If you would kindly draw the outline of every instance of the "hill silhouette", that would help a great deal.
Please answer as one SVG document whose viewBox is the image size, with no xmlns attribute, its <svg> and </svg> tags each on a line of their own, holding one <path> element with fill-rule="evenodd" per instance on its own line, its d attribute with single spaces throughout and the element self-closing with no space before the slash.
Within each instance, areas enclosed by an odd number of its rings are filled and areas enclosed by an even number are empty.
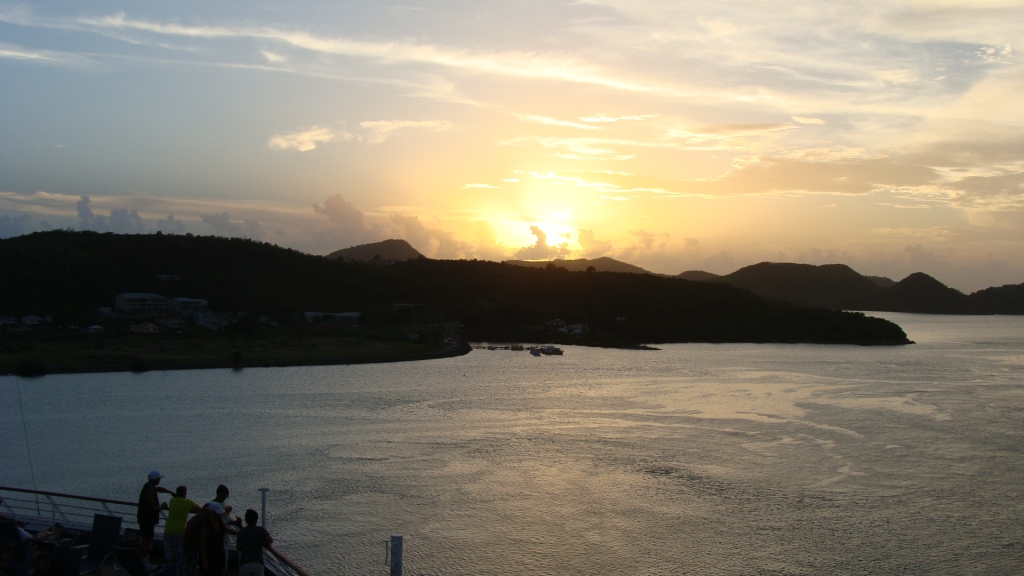
<svg viewBox="0 0 1024 576">
<path fill-rule="evenodd" d="M 707 280 L 707 282 L 722 283 L 747 289 L 766 298 L 791 302 L 802 306 L 821 307 L 840 309 L 861 309 L 877 299 L 884 289 L 876 283 L 858 273 L 846 265 L 838 264 L 817 266 L 806 264 L 764 262 L 742 268 L 730 274 Z"/>
<path fill-rule="evenodd" d="M 64 231 L 50 231 L 0 240 L 0 269 L 5 273 L 0 288 L 0 315 L 53 314 L 57 317 L 86 319 L 99 306 L 112 306 L 115 295 L 126 292 L 153 292 L 167 296 L 207 299 L 212 310 L 240 311 L 286 319 L 304 311 L 361 311 L 360 323 L 369 326 L 407 321 L 397 314 L 395 304 L 413 305 L 401 309 L 414 310 L 420 323 L 462 322 L 468 338 L 494 340 L 552 339 L 543 329 L 544 323 L 555 318 L 588 324 L 591 333 L 579 343 L 611 346 L 665 342 L 803 342 L 859 344 L 908 344 L 905 332 L 891 322 L 854 313 L 796 307 L 769 302 L 745 290 L 725 285 L 689 282 L 648 274 L 569 272 L 563 269 L 543 269 L 490 262 L 416 259 L 378 266 L 328 259 L 249 240 L 183 235 L 122 235 Z"/>
<path fill-rule="evenodd" d="M 675 276 L 676 278 L 693 281 L 708 281 L 720 277 L 720 275 L 698 270 L 689 270 L 681 273 Z"/>
<path fill-rule="evenodd" d="M 338 250 L 326 256 L 329 259 L 337 259 L 360 262 L 367 262 L 375 260 L 387 262 L 402 261 L 422 257 L 421 253 L 414 249 L 407 241 L 400 239 L 390 239 L 379 242 L 360 245 Z"/>
<path fill-rule="evenodd" d="M 556 267 L 564 268 L 569 271 L 585 272 L 588 268 L 592 267 L 598 272 L 615 272 L 645 274 L 650 274 L 650 272 L 640 267 L 616 260 L 609 257 L 602 257 L 594 259 L 588 259 L 584 258 L 569 260 L 557 259 L 550 261 L 505 260 L 505 264 L 527 267 L 544 268 L 552 264 Z"/>
<path fill-rule="evenodd" d="M 806 307 L 821 307 L 833 309 L 948 314 L 1024 314 L 1024 284 L 991 288 L 968 295 L 946 286 L 931 276 L 919 272 L 911 274 L 897 283 L 885 277 L 864 276 L 843 264 L 818 265 L 764 262 L 742 268 L 728 275 L 703 279 L 704 282 L 726 284 L 746 289 L 765 298 Z"/>
</svg>

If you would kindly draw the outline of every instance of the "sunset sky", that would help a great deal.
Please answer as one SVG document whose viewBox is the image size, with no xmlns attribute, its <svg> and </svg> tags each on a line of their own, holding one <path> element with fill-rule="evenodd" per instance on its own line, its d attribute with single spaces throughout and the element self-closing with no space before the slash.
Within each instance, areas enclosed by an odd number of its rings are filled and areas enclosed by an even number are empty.
<svg viewBox="0 0 1024 576">
<path fill-rule="evenodd" d="M 245 236 L 320 254 L 356 244 L 400 236 L 430 257 L 491 259 L 611 256 L 665 274 L 698 268 L 723 274 L 760 260 L 848 264 L 863 273 L 899 278 L 921 270 L 965 292 L 1024 280 L 1024 0 L 861 1 L 857 2 L 580 0 L 572 2 L 166 2 L 100 2 L 0 3 L 0 237 L 53 228 Z"/>
</svg>

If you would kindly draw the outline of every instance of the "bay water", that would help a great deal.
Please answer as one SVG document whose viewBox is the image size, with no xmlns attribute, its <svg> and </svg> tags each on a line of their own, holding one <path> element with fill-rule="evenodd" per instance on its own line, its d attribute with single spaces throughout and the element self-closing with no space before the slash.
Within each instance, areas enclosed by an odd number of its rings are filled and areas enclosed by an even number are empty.
<svg viewBox="0 0 1024 576">
<path fill-rule="evenodd" d="M 150 468 L 167 474 L 163 486 L 188 485 L 192 500 L 209 500 L 217 484 L 228 484 L 235 509 L 259 508 L 259 487 L 269 487 L 269 527 L 279 547 L 315 575 L 384 574 L 384 542 L 393 532 L 405 535 L 405 573 L 426 575 L 625 574 L 1011 574 L 1024 572 L 1024 318 L 888 314 L 917 344 L 897 347 L 793 345 L 664 345 L 659 352 L 566 347 L 564 356 L 533 357 L 524 352 L 478 350 L 453 359 L 374 365 L 71 375 L 26 379 L 0 377 L 0 485 L 31 487 L 53 491 L 134 500 Z"/>
</svg>

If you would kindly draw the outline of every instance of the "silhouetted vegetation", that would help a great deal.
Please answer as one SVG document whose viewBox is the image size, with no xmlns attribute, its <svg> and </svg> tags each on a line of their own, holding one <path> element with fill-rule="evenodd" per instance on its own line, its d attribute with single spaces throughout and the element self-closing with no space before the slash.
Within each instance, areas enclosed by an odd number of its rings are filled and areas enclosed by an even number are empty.
<svg viewBox="0 0 1024 576">
<path fill-rule="evenodd" d="M 907 343 L 905 333 L 891 322 L 858 314 L 790 306 L 770 302 L 740 288 L 647 275 L 603 272 L 571 272 L 553 266 L 542 269 L 479 261 L 414 260 L 382 266 L 341 262 L 248 240 L 190 236 L 101 234 L 88 232 L 53 231 L 0 240 L 0 265 L 5 279 L 0 285 L 1 316 L 50 313 L 65 319 L 88 316 L 99 306 L 113 306 L 115 295 L 125 292 L 153 292 L 170 297 L 206 298 L 213 310 L 242 311 L 285 319 L 303 311 L 362 311 L 361 323 L 373 326 L 413 321 L 429 325 L 455 319 L 463 323 L 468 338 L 486 340 L 552 340 L 535 328 L 554 318 L 588 324 L 591 332 L 582 343 L 613 346 L 663 342 L 801 342 L 871 344 Z M 411 305 L 396 311 L 395 303 Z"/>
<path fill-rule="evenodd" d="M 763 297 L 802 306 L 852 310 L 868 310 L 944 314 L 1024 314 L 1024 285 L 1011 285 L 983 290 L 968 295 L 944 285 L 933 277 L 920 272 L 911 274 L 899 282 L 884 278 L 861 275 L 844 264 L 816 265 L 766 262 L 745 267 L 729 275 L 701 278 L 704 282 L 726 284 L 747 289 Z"/>
</svg>

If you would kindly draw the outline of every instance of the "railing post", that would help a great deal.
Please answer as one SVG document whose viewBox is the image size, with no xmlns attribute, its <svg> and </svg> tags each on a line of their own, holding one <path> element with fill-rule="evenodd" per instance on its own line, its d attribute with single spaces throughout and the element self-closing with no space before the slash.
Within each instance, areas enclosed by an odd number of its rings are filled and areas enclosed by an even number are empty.
<svg viewBox="0 0 1024 576">
<path fill-rule="evenodd" d="M 267 511 L 267 493 L 269 490 L 269 488 L 260 488 L 262 504 L 261 511 L 261 526 L 266 529 Z"/>
<path fill-rule="evenodd" d="M 59 507 L 55 502 L 51 496 L 47 495 L 46 497 L 51 505 L 51 515 L 54 516 L 54 513 L 59 514 L 62 520 L 66 524 L 70 523 L 69 522 L 63 511 Z M 53 519 L 55 520 L 55 516 Z"/>
<path fill-rule="evenodd" d="M 402 560 L 403 538 L 401 534 L 391 535 L 390 548 L 390 576 L 402 576 Z"/>
</svg>

